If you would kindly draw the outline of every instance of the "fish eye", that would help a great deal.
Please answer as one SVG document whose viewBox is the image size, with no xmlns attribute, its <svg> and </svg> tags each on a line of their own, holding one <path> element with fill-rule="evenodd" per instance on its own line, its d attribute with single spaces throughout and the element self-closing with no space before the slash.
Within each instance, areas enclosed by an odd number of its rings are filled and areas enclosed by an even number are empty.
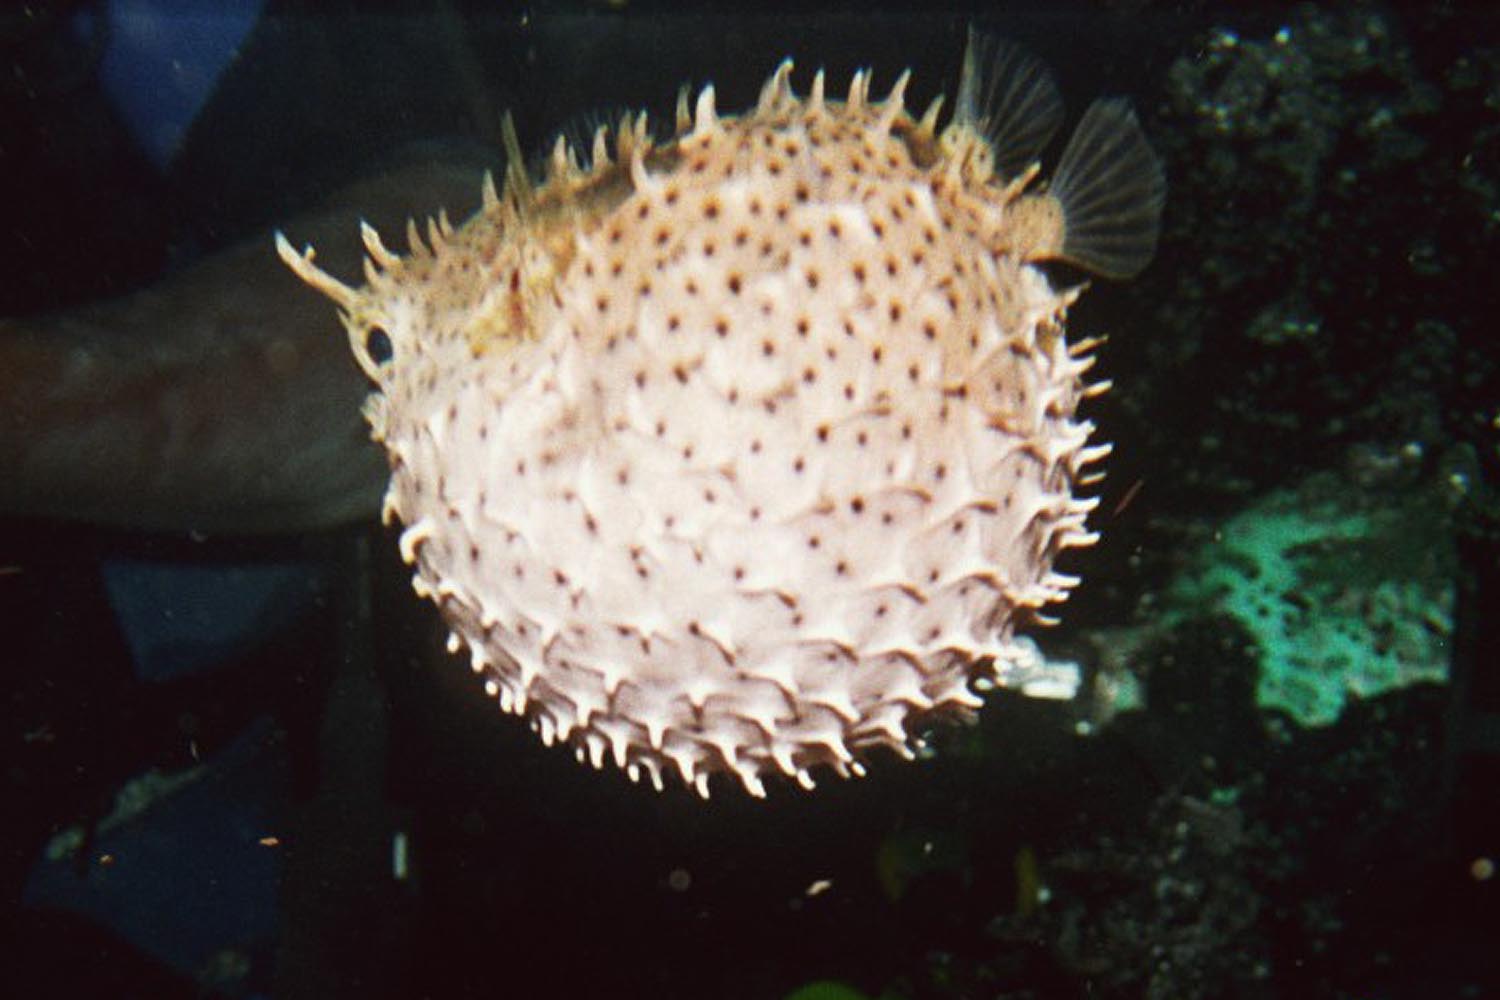
<svg viewBox="0 0 1500 1000">
<path fill-rule="evenodd" d="M 383 365 L 393 358 L 393 345 L 389 335 L 383 327 L 376 323 L 366 329 L 364 344 L 367 355 L 376 366 Z"/>
</svg>

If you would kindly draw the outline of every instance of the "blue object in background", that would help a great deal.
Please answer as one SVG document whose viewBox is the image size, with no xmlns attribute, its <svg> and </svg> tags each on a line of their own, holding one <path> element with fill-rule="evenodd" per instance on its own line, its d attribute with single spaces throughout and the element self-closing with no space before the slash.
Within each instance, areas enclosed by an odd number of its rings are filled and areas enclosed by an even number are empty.
<svg viewBox="0 0 1500 1000">
<path fill-rule="evenodd" d="M 291 624 L 327 592 L 326 570 L 317 563 L 286 562 L 219 565 L 201 565 L 112 559 L 102 567 L 106 589 L 132 655 L 137 677 L 148 682 L 168 681 L 195 671 L 211 669 L 247 652 Z"/>
<path fill-rule="evenodd" d="M 105 90 L 144 151 L 157 167 L 164 170 L 172 161 L 192 123 L 213 92 L 222 73 L 234 59 L 241 44 L 259 18 L 266 0 L 107 0 L 99 14 L 94 8 L 77 15 L 73 29 L 87 38 L 103 31 L 105 44 L 99 73 Z"/>
<path fill-rule="evenodd" d="M 214 979 L 215 963 L 223 964 L 227 955 L 240 955 L 245 965 L 265 962 L 274 950 L 282 847 L 278 839 L 291 785 L 290 758 L 270 719 L 261 719 L 194 771 L 168 777 L 171 788 L 133 783 L 117 799 L 117 812 L 92 842 L 82 870 L 69 853 L 42 858 L 33 866 L 23 896 L 28 905 L 63 909 L 90 917 L 184 976 L 202 981 Z"/>
<path fill-rule="evenodd" d="M 282 862 L 279 838 L 291 789 L 291 764 L 285 742 L 271 720 L 262 716 L 232 742 L 191 769 L 170 774 L 142 773 L 117 790 L 114 814 L 102 822 L 83 862 L 56 846 L 34 863 L 23 894 L 26 905 L 72 911 L 107 927 L 145 953 L 205 987 L 236 986 L 254 969 L 272 961 L 278 917 L 278 888 Z M 322 563 L 293 561 L 219 565 L 112 559 L 101 567 L 105 585 L 141 681 L 160 682 L 215 668 L 250 651 L 292 623 L 328 590 L 328 572 Z"/>
</svg>

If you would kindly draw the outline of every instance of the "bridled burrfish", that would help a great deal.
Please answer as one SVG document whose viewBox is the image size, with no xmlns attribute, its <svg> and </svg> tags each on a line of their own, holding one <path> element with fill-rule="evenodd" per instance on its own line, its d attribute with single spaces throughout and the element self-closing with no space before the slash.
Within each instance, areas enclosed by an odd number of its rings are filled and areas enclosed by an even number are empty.
<svg viewBox="0 0 1500 1000">
<path fill-rule="evenodd" d="M 1090 545 L 1091 466 L 1107 453 L 1075 409 L 1104 384 L 1086 382 L 1089 343 L 1068 343 L 1063 320 L 1079 289 L 1055 289 L 1038 264 L 1059 259 L 1110 277 L 1132 276 L 1154 253 L 1164 195 L 1162 171 L 1125 101 L 1099 100 L 1086 111 L 1045 188 L 1035 161 L 1061 122 L 1061 102 L 1046 70 L 1011 46 L 972 34 L 953 114 L 940 126 L 941 99 L 918 119 L 905 109 L 906 75 L 877 101 L 863 71 L 833 100 L 819 72 L 801 97 L 784 61 L 744 115 L 720 115 L 712 86 L 680 98 L 671 138 L 654 139 L 642 114 L 597 131 L 587 157 L 560 138 L 542 180 L 528 176 L 511 129 L 503 189 L 486 182 L 482 211 L 456 229 L 440 216 L 398 256 L 367 226 L 365 285 L 345 285 L 279 236 L 279 254 L 302 279 L 338 303 L 355 357 L 375 386 L 364 413 L 390 461 L 384 516 L 401 521 L 400 550 L 491 697 L 597 768 L 607 761 L 658 786 L 673 774 L 706 796 L 712 774 L 732 774 L 754 796 L 778 773 L 810 789 L 819 766 L 855 776 L 877 746 L 911 757 L 932 722 L 973 713 L 987 684 L 1058 696 L 1059 679 L 1017 631 L 1064 598 L 1076 580 L 1053 567 L 1063 550 Z"/>
</svg>

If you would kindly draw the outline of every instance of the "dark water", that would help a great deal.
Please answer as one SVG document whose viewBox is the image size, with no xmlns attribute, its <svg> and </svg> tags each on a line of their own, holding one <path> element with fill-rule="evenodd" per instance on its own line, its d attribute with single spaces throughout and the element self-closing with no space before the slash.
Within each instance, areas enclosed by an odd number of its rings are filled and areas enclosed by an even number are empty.
<svg viewBox="0 0 1500 1000">
<path fill-rule="evenodd" d="M 977 727 L 935 735 L 933 760 L 875 763 L 868 779 L 750 801 L 725 785 L 707 805 L 676 787 L 658 795 L 544 749 L 443 657 L 435 614 L 412 598 L 390 533 L 365 525 L 237 540 L 33 516 L 0 520 L 6 891 L 0 971 L 14 996 L 1335 998 L 1482 997 L 1500 990 L 1499 682 L 1495 667 L 1500 389 L 1492 272 L 1500 235 L 1500 23 L 1480 6 L 1216 9 L 1143 2 L 982 11 L 988 23 L 1053 67 L 1073 117 L 1097 94 L 1128 94 L 1165 163 L 1171 188 L 1158 260 L 1130 284 L 1098 282 L 1071 313 L 1072 336 L 1109 334 L 1099 365 L 1116 389 L 1088 412 L 1114 447 L 1097 522 L 1105 541 L 1063 566 L 1085 580 L 1042 645 L 1050 657 L 1078 662 L 1086 683 L 1077 704 L 993 696 Z M 266 4 L 174 143 L 132 132 L 132 121 L 165 122 L 171 99 L 126 113 L 110 43 L 138 32 L 190 77 L 210 47 L 172 4 L 42 4 L 0 21 L 0 154 L 9 258 L 0 315 L 52 316 L 153 285 L 243 239 L 263 234 L 355 177 L 415 159 L 500 165 L 499 113 L 510 108 L 527 149 L 539 155 L 558 131 L 587 135 L 601 110 L 644 107 L 668 123 L 679 84 L 714 82 L 722 111 L 744 107 L 783 55 L 797 58 L 799 91 L 820 65 L 833 85 L 870 66 L 879 93 L 910 66 L 912 106 L 954 89 L 970 11 L 853 4 L 770 12 L 734 5 L 376 5 Z M 5 397 L 7 427 L 27 418 Z"/>
</svg>

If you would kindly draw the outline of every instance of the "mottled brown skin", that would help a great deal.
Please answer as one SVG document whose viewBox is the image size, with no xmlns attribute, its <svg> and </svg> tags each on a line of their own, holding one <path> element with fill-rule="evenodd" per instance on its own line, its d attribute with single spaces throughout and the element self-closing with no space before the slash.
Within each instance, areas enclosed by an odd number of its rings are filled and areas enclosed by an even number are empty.
<svg viewBox="0 0 1500 1000">
<path fill-rule="evenodd" d="M 377 513 L 386 465 L 358 415 L 367 386 L 333 329 L 325 300 L 288 279 L 259 236 L 131 295 L 54 314 L 0 321 L 0 512 L 168 532 L 261 533 L 296 532 L 359 521 Z M 473 203 L 480 171 L 450 164 L 416 165 L 353 185 L 288 228 L 318 241 L 330 263 L 353 270 L 359 264 L 358 219 L 386 219 L 390 225 L 440 204 Z"/>
</svg>

